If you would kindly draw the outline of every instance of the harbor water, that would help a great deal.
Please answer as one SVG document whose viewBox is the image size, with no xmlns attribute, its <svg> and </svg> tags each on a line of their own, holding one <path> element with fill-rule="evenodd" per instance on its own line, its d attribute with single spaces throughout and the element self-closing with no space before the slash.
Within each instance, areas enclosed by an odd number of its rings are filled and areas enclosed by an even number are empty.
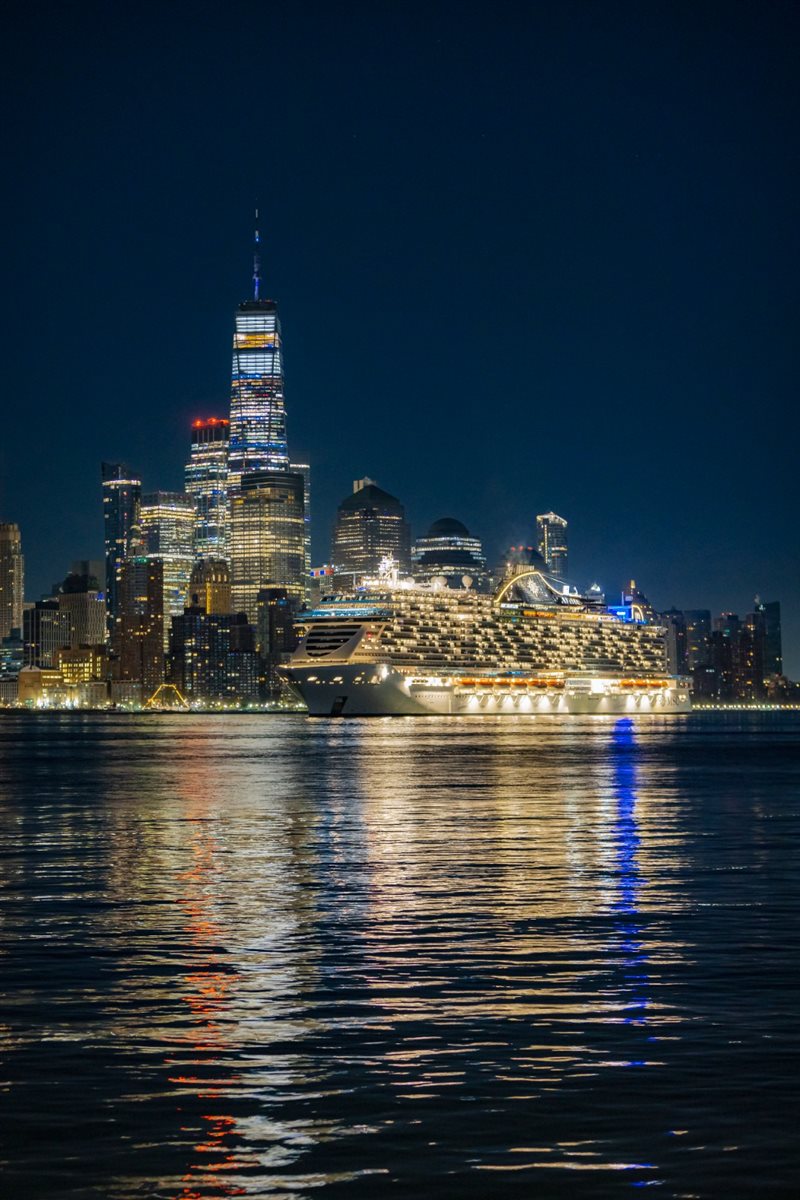
<svg viewBox="0 0 800 1200">
<path fill-rule="evenodd" d="M 675 1198 L 794 1196 L 800 1189 L 797 1008 L 800 895 L 800 713 L 700 712 L 677 718 L 409 718 L 321 721 L 299 715 L 97 714 L 0 712 L 0 1176 L 3 1195 L 11 1198 L 334 1198 L 621 1197 L 642 1186 Z"/>
</svg>

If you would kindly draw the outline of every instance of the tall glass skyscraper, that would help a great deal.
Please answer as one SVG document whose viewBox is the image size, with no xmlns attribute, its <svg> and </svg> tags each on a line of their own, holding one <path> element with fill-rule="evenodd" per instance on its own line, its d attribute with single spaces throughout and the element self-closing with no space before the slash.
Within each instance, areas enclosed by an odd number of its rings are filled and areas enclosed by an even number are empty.
<svg viewBox="0 0 800 1200">
<path fill-rule="evenodd" d="M 365 576 L 376 575 L 383 560 L 391 557 L 403 574 L 410 570 L 410 528 L 406 520 L 404 507 L 397 498 L 386 492 L 370 479 L 354 480 L 354 493 L 344 499 L 338 509 L 332 544 L 332 555 L 337 581 L 342 586 L 354 586 Z"/>
<path fill-rule="evenodd" d="M 102 462 L 102 469 L 106 575 L 106 604 L 109 632 L 113 633 L 119 607 L 119 572 L 122 562 L 133 553 L 138 535 L 141 500 L 141 481 L 133 478 L 126 464 Z"/>
<path fill-rule="evenodd" d="M 291 463 L 290 471 L 301 475 L 304 483 L 304 569 L 306 598 L 308 598 L 310 591 L 311 551 L 311 515 L 310 510 L 311 502 L 310 465 L 306 463 Z"/>
<path fill-rule="evenodd" d="M 195 420 L 192 425 L 190 456 L 185 469 L 186 493 L 192 498 L 195 508 L 194 547 L 195 559 L 200 560 L 205 558 L 228 559 L 228 461 L 230 430 L 230 421 L 214 417 L 203 420 Z"/>
<path fill-rule="evenodd" d="M 265 587 L 285 587 L 298 602 L 303 600 L 307 574 L 307 514 L 303 476 L 307 467 L 290 468 L 284 399 L 284 374 L 280 324 L 276 301 L 261 298 L 260 237 L 256 229 L 253 280 L 253 298 L 239 305 L 235 314 L 228 469 L 229 550 L 234 606 L 255 620 L 258 592 Z"/>
<path fill-rule="evenodd" d="M 148 559 L 158 559 L 163 565 L 162 575 L 163 589 L 163 631 L 164 648 L 168 649 L 170 617 L 181 615 L 188 602 L 190 581 L 194 562 L 194 549 L 195 510 L 191 498 L 185 493 L 157 492 L 143 496 L 141 508 L 141 539 L 143 555 Z"/>
<path fill-rule="evenodd" d="M 265 587 L 284 587 L 299 607 L 304 598 L 306 585 L 304 482 L 301 473 L 285 471 L 263 471 L 247 473 L 231 496 L 231 534 L 233 550 L 231 572 L 233 601 L 236 612 L 246 612 L 252 621 L 256 619 L 258 595 Z"/>
<path fill-rule="evenodd" d="M 256 298 L 239 305 L 235 315 L 233 351 L 229 462 L 229 487 L 236 487 L 243 475 L 255 471 L 289 469 L 284 398 L 284 380 L 280 322 L 275 301 Z"/>
<path fill-rule="evenodd" d="M 538 551 L 544 560 L 547 567 L 557 578 L 565 579 L 567 574 L 568 545 L 567 540 L 568 521 L 551 511 L 537 516 Z"/>
</svg>

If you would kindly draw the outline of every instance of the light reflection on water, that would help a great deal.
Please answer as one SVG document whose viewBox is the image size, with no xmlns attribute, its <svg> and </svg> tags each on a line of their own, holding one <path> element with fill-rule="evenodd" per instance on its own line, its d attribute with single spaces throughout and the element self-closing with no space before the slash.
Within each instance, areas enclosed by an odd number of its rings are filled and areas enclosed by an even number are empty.
<svg viewBox="0 0 800 1200">
<path fill-rule="evenodd" d="M 611 1195 L 650 1184 L 673 1196 L 788 1194 L 798 1163 L 791 1135 L 793 1019 L 784 946 L 797 938 L 800 722 L 762 718 L 663 720 L 489 718 L 315 722 L 299 718 L 22 716 L 0 723 L 4 903 L 0 915 L 5 1025 L 0 1028 L 5 1083 L 2 1162 L 13 1195 L 130 1197 L 357 1196 Z"/>
</svg>

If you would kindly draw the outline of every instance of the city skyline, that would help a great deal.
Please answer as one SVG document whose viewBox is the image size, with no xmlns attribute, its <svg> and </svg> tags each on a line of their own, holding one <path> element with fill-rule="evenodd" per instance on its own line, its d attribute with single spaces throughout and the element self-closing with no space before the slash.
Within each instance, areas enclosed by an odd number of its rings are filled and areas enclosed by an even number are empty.
<svg viewBox="0 0 800 1200">
<path fill-rule="evenodd" d="M 303 43 L 307 66 L 294 81 L 271 50 L 270 66 L 282 113 L 260 165 L 234 168 L 244 144 L 225 91 L 238 61 L 233 42 L 196 29 L 187 35 L 197 62 L 221 68 L 207 98 L 192 79 L 187 91 L 204 138 L 175 138 L 187 103 L 168 90 L 130 105 L 102 62 L 97 74 L 70 70 L 79 80 L 63 113 L 54 102 L 58 76 L 45 72 L 35 95 L 24 77 L 13 80 L 22 99 L 11 137 L 20 162 L 19 188 L 5 200 L 16 236 L 10 255 L 10 388 L 20 410 L 36 411 L 61 518 L 55 523 L 37 469 L 4 444 L 0 519 L 21 526 L 29 600 L 37 598 L 75 559 L 99 554 L 96 462 L 125 461 L 141 474 L 143 491 L 180 490 L 191 420 L 228 413 L 230 310 L 249 293 L 250 213 L 260 203 L 262 295 L 277 297 L 285 329 L 292 451 L 314 471 L 314 562 L 326 561 L 333 517 L 350 479 L 368 474 L 404 503 L 415 537 L 446 514 L 478 534 L 492 559 L 504 545 L 533 539 L 535 516 L 552 508 L 570 521 L 570 571 L 581 583 L 598 578 L 610 596 L 633 574 L 660 608 L 750 611 L 754 592 L 782 600 L 787 673 L 800 674 L 800 554 L 789 456 L 794 436 L 797 177 L 787 163 L 786 112 L 798 99 L 789 53 L 798 17 L 785 8 L 756 16 L 739 8 L 722 23 L 680 10 L 639 13 L 636 60 L 609 12 L 582 13 L 582 29 L 555 13 L 500 20 L 489 32 L 467 13 L 454 43 L 449 23 L 436 14 L 423 40 L 402 15 L 386 40 L 386 16 L 356 32 L 337 67 L 335 89 L 326 58 L 334 24 L 321 10 L 312 32 L 284 14 L 280 34 L 291 47 Z M 105 116 L 114 137 L 137 157 L 137 129 L 147 128 L 157 162 L 152 172 L 133 172 L 123 156 L 109 164 L 95 102 L 113 80 L 117 100 Z M 70 319 L 39 308 L 35 326 L 27 318 L 46 262 L 48 277 L 70 301 Z M 29 145 L 43 139 L 54 164 L 46 195 L 29 182 Z M 52 32 L 73 68 L 83 57 L 81 19 Z M 387 39 L 386 88 L 370 74 L 371 108 L 359 102 L 367 64 Z M 468 66 L 480 45 L 483 77 L 506 81 L 473 101 Z M 408 60 L 422 68 L 403 91 L 403 123 L 397 125 L 396 83 Z M 142 98 L 120 55 L 121 25 L 108 43 L 109 58 Z M 401 167 L 379 133 L 397 126 L 407 155 Z M 167 16 L 163 47 L 185 45 L 186 31 Z M 569 71 L 549 69 L 547 57 L 568 52 Z M 167 59 L 158 58 L 149 73 L 166 87 Z M 76 184 L 103 178 L 96 201 Z M 186 242 L 197 264 L 187 289 Z M 535 116 L 544 106 L 554 113 L 546 127 Z M 303 87 L 308 109 L 292 103 Z"/>
</svg>

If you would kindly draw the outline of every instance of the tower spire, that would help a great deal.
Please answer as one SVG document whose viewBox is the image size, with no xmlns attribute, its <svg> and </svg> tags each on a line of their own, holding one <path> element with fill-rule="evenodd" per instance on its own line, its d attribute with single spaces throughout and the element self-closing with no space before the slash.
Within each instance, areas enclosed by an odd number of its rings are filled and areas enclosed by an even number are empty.
<svg viewBox="0 0 800 1200">
<path fill-rule="evenodd" d="M 258 301 L 260 298 L 260 287 L 261 283 L 260 270 L 260 246 L 259 219 L 259 211 L 256 207 L 255 214 L 254 249 L 253 262 L 253 290 L 254 300 Z"/>
</svg>

